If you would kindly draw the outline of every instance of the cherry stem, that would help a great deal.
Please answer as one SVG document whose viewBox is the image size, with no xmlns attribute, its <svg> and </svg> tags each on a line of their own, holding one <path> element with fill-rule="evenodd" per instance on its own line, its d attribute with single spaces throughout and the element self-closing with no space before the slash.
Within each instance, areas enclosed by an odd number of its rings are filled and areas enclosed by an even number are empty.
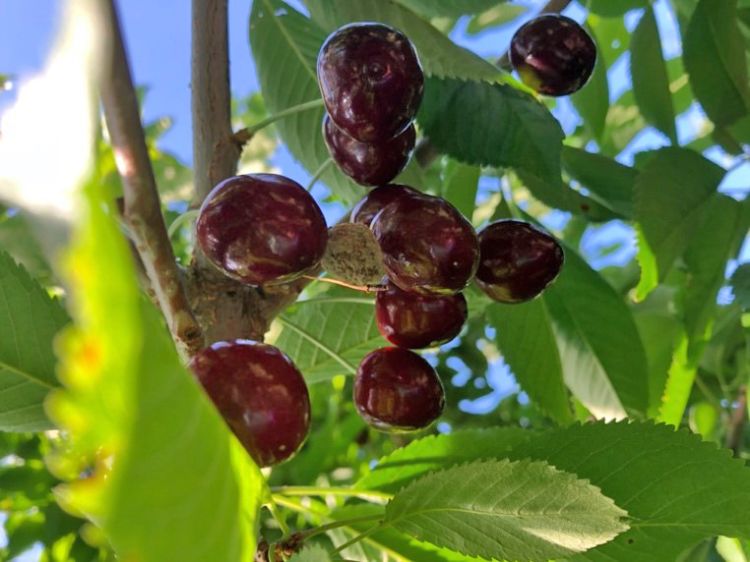
<svg viewBox="0 0 750 562">
<path fill-rule="evenodd" d="M 333 163 L 333 159 L 329 157 L 318 169 L 313 176 L 305 189 L 306 189 L 309 193 L 317 182 Z"/>
<path fill-rule="evenodd" d="M 279 120 L 298 113 L 313 109 L 319 108 L 324 106 L 323 98 L 320 98 L 293 106 L 281 111 L 262 120 L 257 123 L 250 126 L 235 133 L 234 137 L 237 142 L 243 144 L 249 141 L 257 132 Z"/>
<path fill-rule="evenodd" d="M 392 498 L 391 494 L 376 491 L 356 490 L 344 488 L 329 488 L 298 486 L 282 486 L 272 488 L 272 492 L 282 495 L 291 496 L 338 496 L 355 497 L 363 499 L 384 500 L 386 501 Z"/>
<path fill-rule="evenodd" d="M 387 290 L 386 286 L 379 284 L 357 285 L 351 284 L 347 282 L 336 279 L 325 277 L 319 277 L 303 275 L 302 278 L 314 281 L 319 281 L 341 286 L 362 292 L 371 293 L 381 292 Z"/>
<path fill-rule="evenodd" d="M 274 520 L 278 523 L 281 530 L 284 538 L 288 537 L 290 534 L 290 530 L 286 522 L 286 519 L 280 511 L 275 501 L 271 501 L 267 506 Z"/>
<path fill-rule="evenodd" d="M 304 531 L 297 533 L 298 536 L 303 540 L 305 540 L 326 532 L 343 527 L 349 527 L 354 524 L 377 521 L 381 519 L 382 514 L 372 514 L 374 515 L 363 516 L 339 520 Z M 381 527 L 378 524 L 376 528 Z"/>
<path fill-rule="evenodd" d="M 366 538 L 373 533 L 381 529 L 385 526 L 385 523 L 381 521 L 380 523 L 361 533 L 334 549 L 333 553 L 339 553 L 349 547 Z"/>
<path fill-rule="evenodd" d="M 196 208 L 196 210 L 190 210 L 178 216 L 170 225 L 168 231 L 168 235 L 170 239 L 174 236 L 178 229 L 185 223 L 191 220 L 194 220 L 198 216 L 199 212 Z"/>
</svg>

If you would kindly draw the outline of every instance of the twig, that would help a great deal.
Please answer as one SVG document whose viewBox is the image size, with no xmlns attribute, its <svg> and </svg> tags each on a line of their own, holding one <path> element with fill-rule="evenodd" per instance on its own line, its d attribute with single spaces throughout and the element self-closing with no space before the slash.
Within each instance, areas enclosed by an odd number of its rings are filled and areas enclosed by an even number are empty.
<svg viewBox="0 0 750 562">
<path fill-rule="evenodd" d="M 191 86 L 192 96 L 194 179 L 195 188 L 193 206 L 197 208 L 212 188 L 220 181 L 235 174 L 241 148 L 236 141 L 231 126 L 231 117 L 227 20 L 227 0 L 192 0 Z"/>
<path fill-rule="evenodd" d="M 726 442 L 727 447 L 733 451 L 735 456 L 739 456 L 742 446 L 743 436 L 745 423 L 747 419 L 747 389 L 744 385 L 739 388 L 738 392 L 737 403 L 731 415 L 728 428 Z"/>
<path fill-rule="evenodd" d="M 572 0 L 549 0 L 545 6 L 541 8 L 539 14 L 552 13 L 560 13 L 572 3 Z M 511 70 L 512 68 L 510 61 L 509 51 L 505 51 L 507 52 L 495 63 L 504 70 Z"/>
<path fill-rule="evenodd" d="M 101 95 L 106 120 L 115 154 L 118 169 L 124 185 L 124 200 L 123 215 L 170 330 L 181 352 L 189 356 L 203 346 L 202 330 L 194 318 L 184 291 L 180 272 L 167 233 L 153 171 L 146 147 L 137 99 L 128 62 L 114 0 L 108 0 L 103 8 L 111 37 L 111 58 L 102 78 Z"/>
</svg>

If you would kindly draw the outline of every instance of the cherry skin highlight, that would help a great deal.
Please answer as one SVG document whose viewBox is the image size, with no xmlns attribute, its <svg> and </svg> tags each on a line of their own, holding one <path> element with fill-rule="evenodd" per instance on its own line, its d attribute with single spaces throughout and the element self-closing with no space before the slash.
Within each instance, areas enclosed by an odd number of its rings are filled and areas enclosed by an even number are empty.
<svg viewBox="0 0 750 562">
<path fill-rule="evenodd" d="M 389 342 L 400 347 L 415 349 L 429 347 L 446 343 L 458 335 L 467 317 L 467 303 L 463 294 L 440 296 L 424 296 L 403 291 L 388 281 L 385 290 L 376 294 L 375 310 L 377 323 L 380 332 Z"/>
<path fill-rule="evenodd" d="M 407 164 L 416 139 L 415 129 L 413 125 L 409 125 L 404 132 L 390 139 L 376 143 L 366 143 L 358 141 L 337 127 L 327 114 L 324 120 L 323 130 L 325 142 L 332 157 L 341 170 L 359 184 L 369 186 L 384 185 L 397 176 Z"/>
<path fill-rule="evenodd" d="M 384 347 L 369 353 L 360 363 L 354 383 L 354 402 L 359 413 L 368 424 L 379 430 L 388 432 L 411 431 L 427 427 L 440 416 L 444 407 L 444 390 L 438 375 L 428 362 L 414 352 L 398 347 Z"/>
<path fill-rule="evenodd" d="M 564 262 L 564 254 L 560 245 L 552 236 L 528 223 L 515 220 L 500 220 L 489 225 L 479 233 L 480 247 L 480 264 L 475 278 L 477 285 L 491 298 L 502 303 L 517 303 L 527 301 L 539 295 L 559 274 Z"/>
<path fill-rule="evenodd" d="M 575 21 L 565 16 L 554 14 L 546 14 L 529 21 L 518 29 L 511 41 L 510 58 L 512 64 L 525 84 L 542 94 L 553 96 L 562 96 L 571 94 L 584 86 L 592 74 L 597 56 L 595 43 L 586 31 Z"/>
<path fill-rule="evenodd" d="M 383 263 L 390 280 L 404 291 L 426 295 L 454 294 L 460 291 L 470 282 L 478 266 L 479 248 L 477 236 L 471 224 L 449 203 L 441 198 L 424 195 L 408 195 L 396 199 L 377 214 L 370 225 L 383 254 Z"/>
<path fill-rule="evenodd" d="M 405 130 L 414 118 L 422 99 L 424 83 L 424 76 L 414 48 L 407 37 L 400 31 L 379 23 L 353 23 L 340 28 L 328 37 L 320 50 L 317 62 L 317 76 L 324 103 L 334 123 L 351 137 L 363 142 L 380 142 L 392 138 Z"/>
<path fill-rule="evenodd" d="M 282 352 L 273 346 L 248 340 L 236 340 L 228 342 L 217 342 L 197 354 L 189 365 L 229 426 L 259 466 L 275 465 L 292 457 L 302 446 L 309 432 L 311 419 L 308 389 L 302 376 L 290 359 Z"/>
<path fill-rule="evenodd" d="M 221 182 L 211 191 L 202 205 L 197 223 L 197 242 L 208 260 L 226 275 L 241 282 L 254 286 L 271 285 L 290 281 L 313 269 L 323 257 L 327 241 L 327 227 L 321 211 L 314 199 L 304 188 L 290 179 L 277 174 L 253 174 L 233 177 Z"/>
<path fill-rule="evenodd" d="M 421 194 L 417 190 L 408 186 L 399 184 L 389 184 L 384 186 L 378 187 L 372 190 L 356 204 L 351 213 L 350 222 L 359 223 L 364 225 L 370 227 L 375 216 L 386 206 L 402 196 L 409 194 Z"/>
</svg>

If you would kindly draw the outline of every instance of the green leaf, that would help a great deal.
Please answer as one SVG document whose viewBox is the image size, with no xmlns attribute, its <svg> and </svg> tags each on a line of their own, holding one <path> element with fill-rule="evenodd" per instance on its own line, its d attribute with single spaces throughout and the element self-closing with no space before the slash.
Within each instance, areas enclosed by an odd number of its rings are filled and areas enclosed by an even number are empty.
<svg viewBox="0 0 750 562">
<path fill-rule="evenodd" d="M 497 67 L 468 50 L 455 44 L 451 40 L 425 20 L 412 11 L 393 0 L 305 0 L 313 19 L 324 29 L 330 33 L 342 25 L 357 21 L 372 21 L 386 23 L 403 32 L 415 46 L 426 75 L 441 78 L 459 78 L 473 80 L 496 80 L 503 74 Z M 435 1 L 428 4 L 434 6 Z"/>
<path fill-rule="evenodd" d="M 474 15 L 469 21 L 466 27 L 466 33 L 470 35 L 475 35 L 487 29 L 504 25 L 515 20 L 517 18 L 528 12 L 528 7 L 511 4 L 499 4 L 485 12 Z"/>
<path fill-rule="evenodd" d="M 738 26 L 736 0 L 701 0 L 694 11 L 684 37 L 684 52 L 683 57 L 693 91 L 709 117 L 718 126 L 729 125 L 746 114 L 750 105 L 750 90 L 744 42 Z"/>
<path fill-rule="evenodd" d="M 65 446 L 47 461 L 59 472 L 73 480 L 56 489 L 58 500 L 69 510 L 87 515 L 101 527 L 121 560 L 150 561 L 251 560 L 256 546 L 258 512 L 267 495 L 262 475 L 181 361 L 160 315 L 140 293 L 127 243 L 113 217 L 106 215 L 99 182 L 94 177 L 88 186 L 73 248 L 69 251 L 67 283 L 73 293 L 75 326 L 65 331 L 58 346 L 61 357 L 60 377 L 66 388 L 49 396 L 48 409 L 66 435 Z"/>
<path fill-rule="evenodd" d="M 635 218 L 638 223 L 637 228 L 639 246 L 638 259 L 642 272 L 637 294 L 642 299 L 666 277 L 674 262 L 686 249 L 692 236 L 698 231 L 711 199 L 724 175 L 724 170 L 693 151 L 676 148 L 658 150 L 645 166 L 636 181 L 634 193 Z"/>
<path fill-rule="evenodd" d="M 607 17 L 619 17 L 624 15 L 627 11 L 644 7 L 648 5 L 648 0 L 589 0 L 588 4 L 590 11 L 599 15 Z"/>
<path fill-rule="evenodd" d="M 541 410 L 549 415 L 559 423 L 565 424 L 574 421 L 569 396 L 564 382 L 562 366 L 549 314 L 542 299 L 536 299 L 530 302 L 514 305 L 492 304 L 487 310 L 487 320 L 496 330 L 496 340 L 506 362 L 511 369 L 521 387 Z"/>
<path fill-rule="evenodd" d="M 668 373 L 681 329 L 680 323 L 668 310 L 663 313 L 655 312 L 648 312 L 636 313 L 634 316 L 648 360 L 649 372 L 649 401 L 648 418 L 657 418 L 667 380 Z"/>
<path fill-rule="evenodd" d="M 542 296 L 552 318 L 561 358 L 566 383 L 576 397 L 596 416 L 605 418 L 622 417 L 626 412 L 632 415 L 641 415 L 646 412 L 649 400 L 648 389 L 648 365 L 644 349 L 631 311 L 622 298 L 597 271 L 593 270 L 575 251 L 566 248 L 565 263 L 559 278 Z"/>
<path fill-rule="evenodd" d="M 564 135 L 559 124 L 544 106 L 526 94 L 506 85 L 428 78 L 426 82 L 424 98 L 417 119 L 426 134 L 438 149 L 467 164 L 506 167 L 522 170 L 554 185 L 560 185 L 560 152 Z"/>
<path fill-rule="evenodd" d="M 600 139 L 604 131 L 609 105 L 608 66 L 603 56 L 599 55 L 596 59 L 593 72 L 586 86 L 571 96 L 571 101 L 595 139 Z M 601 52 L 600 43 L 591 27 L 586 28 L 596 43 L 598 51 Z"/>
<path fill-rule="evenodd" d="M 259 82 L 269 113 L 274 114 L 306 102 L 321 99 L 316 74 L 316 60 L 319 49 L 327 34 L 313 22 L 280 0 L 256 0 L 253 5 L 250 21 L 250 41 Z M 276 128 L 291 154 L 313 175 L 330 156 L 320 132 L 324 111 L 322 107 L 297 113 L 277 121 Z M 345 204 L 352 204 L 362 197 L 362 189 L 343 174 L 337 166 L 329 166 L 321 179 Z"/>
<path fill-rule="evenodd" d="M 331 562 L 332 559 L 326 549 L 319 545 L 310 545 L 304 547 L 301 551 L 293 555 L 289 560 L 289 562 Z"/>
<path fill-rule="evenodd" d="M 647 121 L 668 136 L 673 144 L 677 144 L 674 109 L 667 71 L 663 56 L 659 31 L 653 10 L 650 6 L 644 13 L 632 36 L 630 49 L 631 53 L 630 64 L 634 95 L 641 113 Z"/>
<path fill-rule="evenodd" d="M 725 283 L 724 270 L 727 262 L 735 253 L 737 247 L 748 231 L 748 225 L 742 212 L 742 205 L 730 197 L 720 194 L 716 194 L 707 208 L 705 218 L 700 228 L 700 235 L 693 237 L 684 255 L 688 273 L 685 283 L 682 287 L 682 304 L 685 327 L 690 343 L 690 355 L 694 356 L 696 352 L 693 348 L 710 339 L 711 325 L 717 309 L 716 299 L 718 291 Z"/>
<path fill-rule="evenodd" d="M 36 279 L 44 283 L 52 280 L 53 274 L 40 246 L 34 237 L 31 226 L 23 214 L 19 212 L 12 216 L 0 217 L 0 250 L 8 253 Z"/>
<path fill-rule="evenodd" d="M 471 15 L 484 12 L 490 9 L 506 2 L 508 0 L 395 0 L 400 4 L 410 9 L 416 13 L 426 18 L 442 17 L 457 18 L 463 15 Z"/>
<path fill-rule="evenodd" d="M 689 341 L 684 331 L 680 331 L 677 343 L 668 372 L 667 379 L 658 414 L 657 420 L 676 427 L 680 426 L 690 397 L 697 370 L 695 362 L 690 360 L 688 353 Z"/>
<path fill-rule="evenodd" d="M 744 309 L 746 310 L 750 309 L 750 263 L 746 263 L 741 265 L 736 269 L 731 278 L 731 285 L 736 302 Z"/>
<path fill-rule="evenodd" d="M 607 542 L 629 528 L 622 520 L 627 514 L 590 484 L 543 462 L 492 460 L 462 465 L 431 474 L 413 482 L 396 495 L 386 507 L 385 523 L 418 539 L 465 554 L 491 559 L 528 560 L 545 561 L 582 552 Z"/>
<path fill-rule="evenodd" d="M 564 146 L 562 153 L 563 166 L 568 174 L 591 192 L 593 197 L 612 210 L 622 216 L 628 218 L 633 215 L 633 191 L 636 178 L 638 174 L 635 170 L 601 154 L 593 153 L 569 146 Z"/>
<path fill-rule="evenodd" d="M 53 339 L 62 327 L 68 323 L 68 317 L 58 301 L 49 297 L 43 288 L 20 266 L 7 254 L 0 251 L 0 339 L 0 431 L 38 431 L 51 428 L 43 409 L 43 402 L 48 392 L 59 385 L 55 373 L 56 362 L 53 351 Z"/>
<path fill-rule="evenodd" d="M 293 310 L 285 313 L 278 318 L 283 328 L 273 343 L 288 354 L 303 374 L 309 383 L 314 383 L 329 379 L 338 374 L 354 374 L 358 364 L 367 353 L 386 344 L 385 340 L 379 334 L 374 318 L 374 300 L 368 298 L 346 297 L 323 298 L 299 302 Z"/>
<path fill-rule="evenodd" d="M 535 433 L 533 438 L 508 446 L 502 441 L 497 448 L 488 440 L 471 455 L 461 447 L 472 442 L 476 432 L 464 431 L 418 440 L 379 461 L 372 473 L 362 480 L 373 483 L 372 489 L 389 489 L 388 476 L 407 475 L 399 481 L 402 485 L 441 466 L 492 457 L 513 460 L 540 460 L 589 481 L 628 513 L 631 519 L 631 529 L 607 544 L 585 554 L 572 557 L 572 561 L 611 562 L 615 560 L 637 560 L 641 562 L 661 562 L 678 559 L 679 553 L 702 538 L 720 534 L 745 538 L 750 534 L 750 520 L 746 517 L 750 494 L 750 471 L 741 459 L 733 459 L 730 452 L 722 450 L 685 430 L 675 431 L 668 427 L 647 422 L 602 423 L 598 422 Z"/>
<path fill-rule="evenodd" d="M 357 489 L 381 490 L 394 493 L 418 476 L 467 461 L 490 457 L 507 457 L 512 450 L 536 435 L 536 431 L 514 427 L 503 427 L 480 430 L 466 430 L 418 439 L 386 456 L 378 461 L 374 470 L 362 477 L 356 485 Z"/>
<path fill-rule="evenodd" d="M 464 164 L 451 160 L 449 160 L 444 169 L 444 176 L 441 196 L 452 204 L 466 217 L 471 220 L 474 209 L 480 174 L 481 170 L 477 167 Z"/>
</svg>

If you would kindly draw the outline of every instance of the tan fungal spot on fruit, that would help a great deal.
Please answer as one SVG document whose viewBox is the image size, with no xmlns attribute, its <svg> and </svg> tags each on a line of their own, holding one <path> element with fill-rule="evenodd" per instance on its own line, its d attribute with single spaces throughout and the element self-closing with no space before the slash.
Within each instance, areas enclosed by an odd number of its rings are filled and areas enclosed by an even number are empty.
<svg viewBox="0 0 750 562">
<path fill-rule="evenodd" d="M 322 267 L 331 276 L 355 285 L 377 284 L 383 277 L 385 273 L 382 261 L 382 255 L 378 244 L 369 228 L 365 225 L 354 223 L 342 223 L 329 229 L 329 238 L 326 252 L 322 260 Z"/>
</svg>

